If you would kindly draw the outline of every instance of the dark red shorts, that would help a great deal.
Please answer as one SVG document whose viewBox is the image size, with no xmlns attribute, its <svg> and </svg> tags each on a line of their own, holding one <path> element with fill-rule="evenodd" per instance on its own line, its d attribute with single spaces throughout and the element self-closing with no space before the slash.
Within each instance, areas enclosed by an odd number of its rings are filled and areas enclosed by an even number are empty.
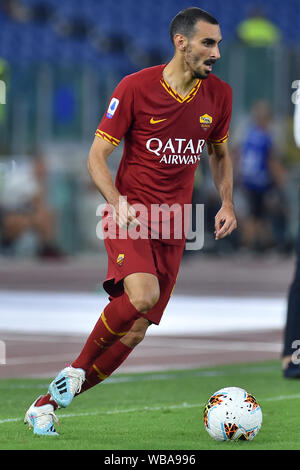
<svg viewBox="0 0 300 470">
<path fill-rule="evenodd" d="M 123 282 L 124 278 L 130 274 L 137 273 L 149 273 L 155 275 L 158 279 L 160 287 L 160 299 L 156 304 L 144 317 L 158 325 L 172 293 L 176 280 L 184 248 L 184 243 L 178 245 L 166 244 L 159 240 L 147 239 L 138 239 L 134 240 L 130 238 L 124 239 L 115 239 L 105 238 L 105 244 L 108 256 L 108 268 L 107 277 L 103 284 L 104 288 L 111 298 L 119 297 L 124 291 Z"/>
</svg>

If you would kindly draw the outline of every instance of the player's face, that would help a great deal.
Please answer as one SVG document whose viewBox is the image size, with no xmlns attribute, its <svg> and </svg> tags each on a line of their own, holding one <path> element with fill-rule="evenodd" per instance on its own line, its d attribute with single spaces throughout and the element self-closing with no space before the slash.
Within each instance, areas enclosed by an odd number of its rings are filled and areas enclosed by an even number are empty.
<svg viewBox="0 0 300 470">
<path fill-rule="evenodd" d="M 213 64 L 220 58 L 219 45 L 222 39 L 221 33 L 219 25 L 213 25 L 200 20 L 195 26 L 195 33 L 187 42 L 185 53 L 185 61 L 188 68 L 191 72 L 193 78 L 199 78 L 203 79 L 207 78 L 212 70 Z"/>
</svg>

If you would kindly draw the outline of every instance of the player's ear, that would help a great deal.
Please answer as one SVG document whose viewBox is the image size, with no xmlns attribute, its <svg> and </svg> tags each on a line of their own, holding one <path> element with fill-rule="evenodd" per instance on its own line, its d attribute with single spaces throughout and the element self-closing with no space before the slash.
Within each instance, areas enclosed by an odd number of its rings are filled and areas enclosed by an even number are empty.
<svg viewBox="0 0 300 470">
<path fill-rule="evenodd" d="M 175 49 L 179 50 L 180 52 L 184 52 L 186 48 L 187 44 L 187 38 L 183 35 L 179 33 L 178 33 L 174 35 L 174 43 Z"/>
</svg>

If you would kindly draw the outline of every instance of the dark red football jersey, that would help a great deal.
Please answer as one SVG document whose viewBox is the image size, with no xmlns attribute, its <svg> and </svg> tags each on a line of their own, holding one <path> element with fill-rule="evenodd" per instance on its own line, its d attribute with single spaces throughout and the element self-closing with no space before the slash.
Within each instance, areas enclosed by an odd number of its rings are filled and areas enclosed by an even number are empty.
<svg viewBox="0 0 300 470">
<path fill-rule="evenodd" d="M 199 79 L 188 95 L 183 98 L 165 81 L 162 74 L 165 64 L 145 69 L 125 77 L 115 89 L 108 108 L 95 134 L 117 146 L 124 137 L 124 151 L 118 170 L 115 183 L 117 188 L 122 195 L 126 196 L 130 204 L 142 203 L 150 210 L 151 205 L 156 204 L 178 205 L 190 204 L 193 190 L 194 174 L 201 157 L 206 142 L 221 143 L 227 141 L 232 109 L 232 91 L 229 85 L 212 74 L 205 80 Z"/>
</svg>

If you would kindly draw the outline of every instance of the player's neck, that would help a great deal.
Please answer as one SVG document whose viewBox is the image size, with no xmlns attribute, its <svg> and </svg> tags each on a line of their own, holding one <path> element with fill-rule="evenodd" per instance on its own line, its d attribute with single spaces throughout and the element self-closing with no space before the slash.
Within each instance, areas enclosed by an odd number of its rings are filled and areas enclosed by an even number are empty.
<svg viewBox="0 0 300 470">
<path fill-rule="evenodd" d="M 192 89 L 195 85 L 198 80 L 193 77 L 191 72 L 175 55 L 172 60 L 167 64 L 163 71 L 163 77 L 172 88 L 183 97 L 187 96 Z"/>
</svg>

